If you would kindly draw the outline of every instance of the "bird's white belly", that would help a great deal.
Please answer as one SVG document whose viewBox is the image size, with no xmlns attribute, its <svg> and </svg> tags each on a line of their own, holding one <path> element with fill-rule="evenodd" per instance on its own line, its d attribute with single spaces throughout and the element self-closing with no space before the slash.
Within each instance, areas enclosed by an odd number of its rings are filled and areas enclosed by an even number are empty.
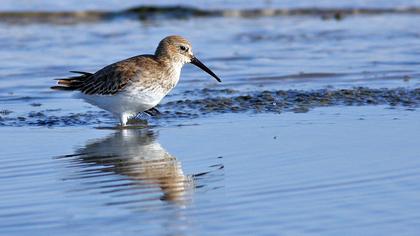
<svg viewBox="0 0 420 236">
<path fill-rule="evenodd" d="M 128 114 L 131 116 L 133 116 L 140 112 L 142 112 L 154 107 L 159 103 L 166 94 L 164 91 L 160 91 L 160 89 L 146 89 L 136 88 L 120 92 L 114 95 L 93 95 L 79 94 L 78 97 L 82 98 L 89 103 L 105 110 L 109 111 L 115 115 Z"/>
</svg>

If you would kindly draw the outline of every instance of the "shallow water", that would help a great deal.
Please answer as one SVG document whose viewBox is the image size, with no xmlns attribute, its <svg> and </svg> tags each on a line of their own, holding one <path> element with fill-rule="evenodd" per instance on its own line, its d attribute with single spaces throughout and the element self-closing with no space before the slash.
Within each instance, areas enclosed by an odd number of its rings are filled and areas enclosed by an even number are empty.
<svg viewBox="0 0 420 236">
<path fill-rule="evenodd" d="M 164 19 L 140 20 L 128 17 L 67 24 L 51 22 L 0 23 L 0 169 L 0 235 L 48 234 L 115 235 L 291 235 L 418 235 L 419 227 L 419 154 L 420 106 L 419 14 L 373 14 L 345 16 L 337 20 L 316 15 L 261 17 L 194 17 L 186 19 Z M 196 55 L 222 78 L 223 83 L 219 84 L 197 69 L 188 65 L 183 69 L 181 82 L 162 103 L 161 109 L 168 112 L 159 118 L 146 117 L 150 126 L 119 131 L 114 128 L 116 121 L 109 115 L 65 93 L 50 90 L 54 78 L 68 76 L 70 70 L 94 71 L 117 60 L 143 53 L 152 53 L 158 41 L 168 34 L 182 34 L 192 41 Z M 42 6 L 36 1 L 23 5 L 15 1 L 4 1 L 0 10 L 119 10 L 135 6 L 132 1 L 96 5 L 79 1 L 53 2 Z M 316 7 L 333 8 L 395 8 L 420 5 L 417 1 L 354 1 L 350 2 L 320 1 Z M 208 7 L 215 9 L 270 7 L 277 8 L 313 7 L 313 1 L 276 1 L 242 4 L 232 1 L 214 1 Z M 199 0 L 191 6 L 201 7 Z"/>
<path fill-rule="evenodd" d="M 420 163 L 418 157 L 420 118 L 418 112 L 380 107 L 362 107 L 346 108 L 337 107 L 319 109 L 303 114 L 286 113 L 281 115 L 226 115 L 199 120 L 192 125 L 160 127 L 150 129 L 117 131 L 86 128 L 37 129 L 31 128 L 3 128 L 2 137 L 3 145 L 0 183 L 2 195 L 0 203 L 1 217 L 0 230 L 6 234 L 24 234 L 35 230 L 41 234 L 63 234 L 72 228 L 77 230 L 71 232 L 116 235 L 135 233 L 163 235 L 171 234 L 184 235 L 244 234 L 249 235 L 306 234 L 334 235 L 341 233 L 372 235 L 387 234 L 415 235 L 420 229 L 418 223 L 420 206 L 417 200 Z"/>
<path fill-rule="evenodd" d="M 54 78 L 69 76 L 69 70 L 83 70 L 92 72 L 112 62 L 142 53 L 153 53 L 156 43 L 163 37 L 169 34 L 181 34 L 192 40 L 196 54 L 223 79 L 223 83 L 219 84 L 196 68 L 190 65 L 185 66 L 180 84 L 163 103 L 190 97 L 184 92 L 202 88 L 219 89 L 233 89 L 244 93 L 249 92 L 278 89 L 293 89 L 308 90 L 324 88 L 335 89 L 362 86 L 373 88 L 402 88 L 414 89 L 419 87 L 420 75 L 419 59 L 420 47 L 418 43 L 420 33 L 415 25 L 420 15 L 398 15 L 389 14 L 385 15 L 347 17 L 340 21 L 322 19 L 318 17 L 299 16 L 291 17 L 227 18 L 223 17 L 207 18 L 196 18 L 189 20 L 172 20 L 140 21 L 132 19 L 121 19 L 92 23 L 64 25 L 56 24 L 31 24 L 17 25 L 3 23 L 0 29 L 3 62 L 0 68 L 0 100 L 4 101 L 0 110 L 14 111 L 8 116 L 17 119 L 21 117 L 29 119 L 28 111 L 62 110 L 54 114 L 58 116 L 95 110 L 81 101 L 71 98 L 71 93 L 62 93 L 49 90 Z M 106 122 L 101 116 L 94 123 Z M 33 104 L 41 105 L 34 108 Z"/>
</svg>

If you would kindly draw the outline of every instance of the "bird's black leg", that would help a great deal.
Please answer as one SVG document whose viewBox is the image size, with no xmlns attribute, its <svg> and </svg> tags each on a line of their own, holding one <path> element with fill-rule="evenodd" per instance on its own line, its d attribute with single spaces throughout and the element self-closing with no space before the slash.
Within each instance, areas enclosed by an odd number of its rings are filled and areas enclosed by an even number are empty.
<svg viewBox="0 0 420 236">
<path fill-rule="evenodd" d="M 151 108 L 151 109 L 144 111 L 145 113 L 151 116 L 160 116 L 162 114 L 159 110 L 155 108 Z"/>
</svg>

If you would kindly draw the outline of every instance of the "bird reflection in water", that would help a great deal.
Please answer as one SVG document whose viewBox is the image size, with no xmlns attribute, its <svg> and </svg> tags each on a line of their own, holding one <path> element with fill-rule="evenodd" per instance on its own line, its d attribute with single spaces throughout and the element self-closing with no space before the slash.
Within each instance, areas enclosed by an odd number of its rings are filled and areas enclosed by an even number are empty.
<svg viewBox="0 0 420 236">
<path fill-rule="evenodd" d="M 156 140 L 156 134 L 149 130 L 131 129 L 125 129 L 117 132 L 103 139 L 88 144 L 83 148 L 77 151 L 75 155 L 71 155 L 77 162 L 81 162 L 85 164 L 94 164 L 101 167 L 101 172 L 111 172 L 128 177 L 133 182 L 130 188 L 139 189 L 143 192 L 149 194 L 157 188 L 162 194 L 159 198 L 164 201 L 184 205 L 189 202 L 189 198 L 194 187 L 192 177 L 184 175 L 180 162 L 173 156 L 166 151 Z"/>
</svg>

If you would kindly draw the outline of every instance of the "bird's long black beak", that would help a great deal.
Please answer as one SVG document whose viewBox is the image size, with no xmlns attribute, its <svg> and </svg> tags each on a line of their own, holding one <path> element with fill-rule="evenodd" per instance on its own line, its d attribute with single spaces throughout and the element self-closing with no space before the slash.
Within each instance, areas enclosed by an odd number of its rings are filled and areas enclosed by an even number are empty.
<svg viewBox="0 0 420 236">
<path fill-rule="evenodd" d="M 206 72 L 213 77 L 219 82 L 221 82 L 221 79 L 207 67 L 200 61 L 195 57 L 192 57 L 191 62 L 191 64 L 193 64 L 201 69 Z"/>
</svg>

